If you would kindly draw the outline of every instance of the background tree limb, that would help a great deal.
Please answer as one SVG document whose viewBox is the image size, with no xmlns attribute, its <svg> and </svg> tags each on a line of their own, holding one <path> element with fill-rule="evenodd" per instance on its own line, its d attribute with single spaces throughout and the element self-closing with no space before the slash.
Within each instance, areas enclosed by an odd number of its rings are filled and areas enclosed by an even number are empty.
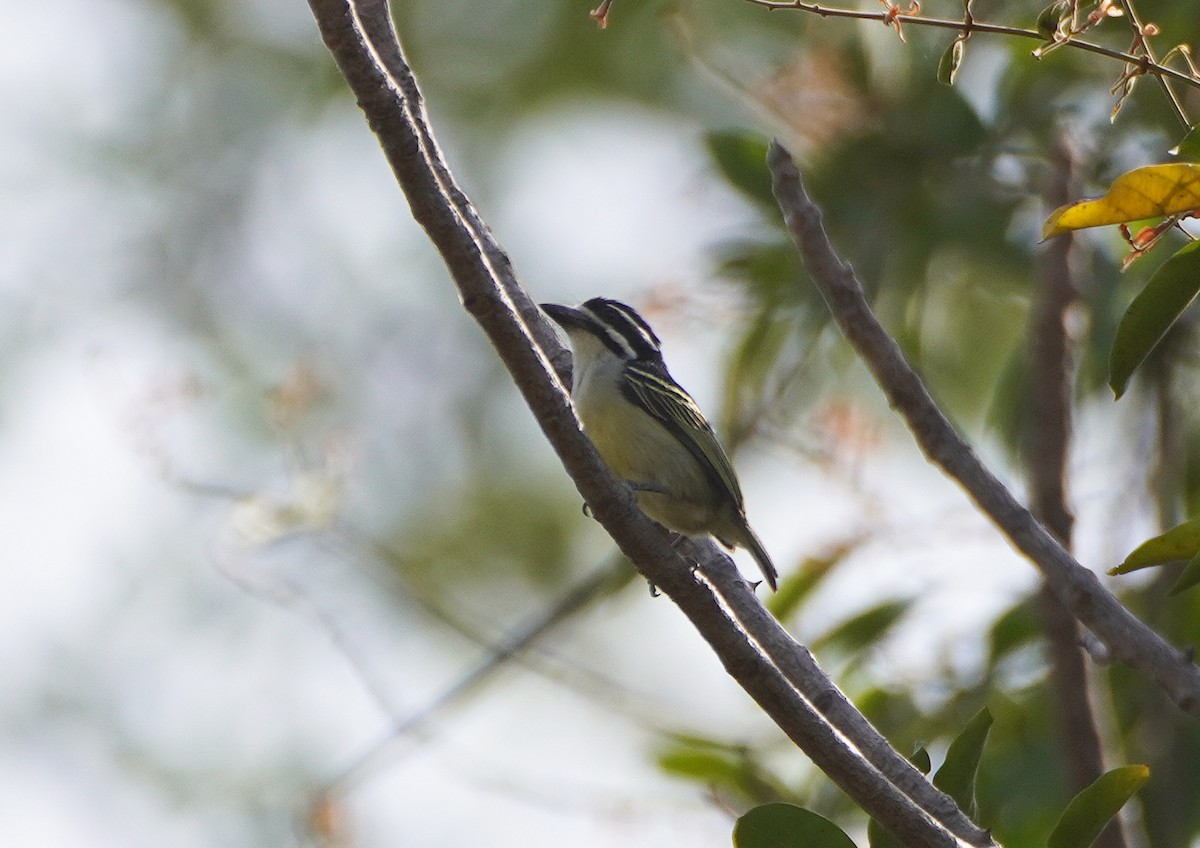
<svg viewBox="0 0 1200 848">
<path fill-rule="evenodd" d="M 1032 512 L 1067 550 L 1071 551 L 1075 518 L 1069 502 L 1068 487 L 1070 450 L 1073 436 L 1073 407 L 1076 343 L 1069 330 L 1071 312 L 1080 305 L 1080 247 L 1072 235 L 1048 243 L 1041 257 L 1029 328 L 1029 373 L 1024 457 Z M 1066 764 L 1072 793 L 1081 791 L 1105 772 L 1104 739 L 1096 689 L 1099 683 L 1082 643 L 1082 627 L 1044 580 L 1037 597 L 1051 670 L 1050 681 L 1055 693 L 1060 755 Z M 1058 208 L 1078 195 L 1078 154 L 1064 133 L 1052 151 L 1044 196 L 1048 208 Z M 1123 848 L 1127 844 L 1120 817 L 1114 817 L 1096 842 L 1097 848 Z"/>
<path fill-rule="evenodd" d="M 870 369 L 892 406 L 901 414 L 926 456 L 951 476 L 1015 546 L 1041 571 L 1052 590 L 1072 614 L 1101 640 L 1111 654 L 1159 685 L 1182 710 L 1200 717 L 1200 671 L 1187 653 L 1175 648 L 1137 618 L 1103 587 L 1096 575 L 1078 563 L 1059 542 L 977 457 L 935 402 L 921 380 L 875 316 L 851 267 L 838 256 L 825 233 L 819 208 L 810 200 L 792 156 L 776 141 L 767 154 L 776 196 L 809 273 L 827 302 L 836 323 Z"/>
</svg>

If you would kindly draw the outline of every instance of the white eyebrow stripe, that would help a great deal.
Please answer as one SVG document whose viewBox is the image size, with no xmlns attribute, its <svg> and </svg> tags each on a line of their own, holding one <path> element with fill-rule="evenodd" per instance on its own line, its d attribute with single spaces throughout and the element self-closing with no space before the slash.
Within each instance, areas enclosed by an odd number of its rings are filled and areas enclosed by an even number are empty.
<svg viewBox="0 0 1200 848">
<path fill-rule="evenodd" d="M 657 339 L 649 332 L 644 324 L 644 319 L 629 306 L 619 302 L 614 301 L 608 304 L 626 320 L 628 328 L 637 334 L 651 350 L 659 350 L 660 346 Z"/>
<path fill-rule="evenodd" d="M 599 316 L 590 307 L 582 306 L 578 308 L 596 323 L 601 330 L 622 352 L 625 359 L 637 359 L 636 351 L 626 335 Z"/>
</svg>

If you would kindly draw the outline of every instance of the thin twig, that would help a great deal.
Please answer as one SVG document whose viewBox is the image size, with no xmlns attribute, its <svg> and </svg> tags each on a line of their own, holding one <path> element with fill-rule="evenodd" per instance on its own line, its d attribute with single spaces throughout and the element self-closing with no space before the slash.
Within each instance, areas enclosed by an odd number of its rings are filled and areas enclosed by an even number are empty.
<svg viewBox="0 0 1200 848">
<path fill-rule="evenodd" d="M 1107 646 L 1112 655 L 1159 685 L 1182 710 L 1200 717 L 1200 668 L 1130 612 L 1101 585 L 1095 574 L 1081 566 L 980 460 L 955 429 L 870 308 L 861 284 L 850 267 L 837 255 L 824 230 L 821 212 L 808 196 L 794 160 L 783 146 L 774 141 L 768 154 L 775 194 L 810 276 L 821 291 L 838 326 L 872 372 L 893 407 L 904 418 L 925 455 L 961 485 L 965 492 L 1021 552 L 1039 569 L 1062 603 Z"/>
<path fill-rule="evenodd" d="M 610 472 L 580 428 L 564 386 L 530 333 L 544 319 L 518 314 L 517 301 L 529 300 L 514 277 L 506 281 L 507 259 L 451 177 L 421 107 L 417 85 L 396 38 L 386 0 L 308 0 L 325 42 L 357 97 L 410 204 L 414 217 L 427 231 L 450 271 L 466 309 L 480 324 L 510 372 L 517 387 L 593 513 L 637 568 L 681 608 L 733 677 L 796 744 L 859 805 L 905 843 L 916 848 L 955 848 L 996 844 L 877 734 L 853 734 L 857 726 L 869 726 L 860 713 L 831 720 L 821 709 L 829 704 L 854 711 L 825 674 L 803 660 L 807 653 L 779 627 L 757 629 L 764 619 L 772 621 L 729 559 L 711 541 L 692 547 L 696 563 L 685 562 L 658 528 L 637 509 L 633 492 Z"/>
<path fill-rule="evenodd" d="M 1031 39 L 1046 43 L 1046 36 L 1036 30 L 970 20 L 943 19 L 911 14 L 893 14 L 887 11 L 879 12 L 840 8 L 793 0 L 745 0 L 751 4 L 771 10 L 791 10 L 807 12 L 824 17 L 836 17 L 878 21 L 888 24 L 898 23 L 955 30 L 960 33 L 984 33 Z M 1072 37 L 1054 44 L 1075 48 L 1121 61 L 1158 77 L 1167 77 L 1200 89 L 1200 79 L 1152 61 L 1148 56 L 1140 56 Z"/>
<path fill-rule="evenodd" d="M 1148 39 L 1146 29 L 1137 12 L 1132 0 L 1122 0 L 1131 27 L 1134 33 L 1135 43 L 1141 45 L 1146 57 L 1153 66 L 1161 66 L 1153 51 Z M 1185 128 L 1192 126 L 1180 100 L 1172 88 L 1169 81 L 1161 75 L 1155 74 L 1169 102 L 1177 117 Z"/>
<path fill-rule="evenodd" d="M 393 721 L 379 739 L 323 786 L 319 794 L 323 797 L 333 793 L 345 792 L 364 779 L 396 742 L 405 738 L 418 739 L 424 736 L 433 722 L 477 691 L 513 660 L 516 656 L 591 604 L 614 582 L 613 568 L 601 568 L 581 580 L 551 606 L 535 613 L 512 630 L 498 642 L 489 646 L 485 656 L 473 667 L 425 704 L 403 716 L 389 709 Z"/>
</svg>

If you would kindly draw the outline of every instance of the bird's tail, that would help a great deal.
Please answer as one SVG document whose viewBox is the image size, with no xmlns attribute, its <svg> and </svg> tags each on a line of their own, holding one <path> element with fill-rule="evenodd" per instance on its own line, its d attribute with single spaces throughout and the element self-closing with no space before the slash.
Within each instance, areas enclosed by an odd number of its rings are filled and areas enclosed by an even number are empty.
<svg viewBox="0 0 1200 848">
<path fill-rule="evenodd" d="M 777 591 L 778 574 L 770 556 L 765 549 L 761 541 L 747 523 L 744 534 L 743 544 L 751 553 L 757 562 L 768 585 L 772 591 Z"/>
</svg>

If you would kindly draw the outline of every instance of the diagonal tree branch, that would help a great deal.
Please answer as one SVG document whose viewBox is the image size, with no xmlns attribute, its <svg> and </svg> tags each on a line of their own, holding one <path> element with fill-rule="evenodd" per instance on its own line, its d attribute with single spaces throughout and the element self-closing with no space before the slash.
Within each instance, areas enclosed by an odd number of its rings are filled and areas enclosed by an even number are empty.
<svg viewBox="0 0 1200 848">
<path fill-rule="evenodd" d="M 941 848 L 995 845 L 989 834 L 976 826 L 945 795 L 934 788 L 859 715 L 807 653 L 769 616 L 729 559 L 711 541 L 687 547 L 695 562 L 684 561 L 657 527 L 638 510 L 631 489 L 612 475 L 579 427 L 568 396 L 544 350 L 561 365 L 561 345 L 546 332 L 545 322 L 517 281 L 504 254 L 452 178 L 426 120 L 416 82 L 404 58 L 384 0 L 308 0 L 323 37 L 363 109 L 410 204 L 412 213 L 441 253 L 464 304 L 489 337 L 544 432 L 594 514 L 638 569 L 681 608 L 735 679 L 796 744 L 858 804 L 908 845 Z"/>
<path fill-rule="evenodd" d="M 892 405 L 904 419 L 926 456 L 953 478 L 1020 552 L 1040 570 L 1051 589 L 1068 610 L 1102 641 L 1111 654 L 1159 685 L 1182 710 L 1200 717 L 1200 668 L 1130 612 L 1102 586 L 1096 575 L 1079 564 L 983 463 L 955 429 L 870 308 L 861 285 L 850 266 L 837 255 L 824 230 L 820 210 L 808 196 L 793 157 L 776 141 L 767 153 L 775 194 L 807 269 L 825 299 L 839 328 L 867 364 Z"/>
</svg>

